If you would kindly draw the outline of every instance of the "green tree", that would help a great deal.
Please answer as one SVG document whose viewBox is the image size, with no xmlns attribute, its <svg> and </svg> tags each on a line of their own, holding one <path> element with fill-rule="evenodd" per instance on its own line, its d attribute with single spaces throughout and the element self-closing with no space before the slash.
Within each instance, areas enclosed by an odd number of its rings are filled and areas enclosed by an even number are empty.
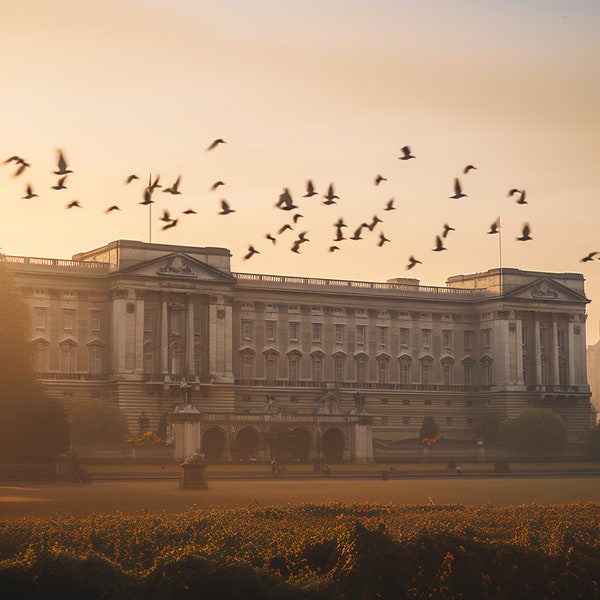
<svg viewBox="0 0 600 600">
<path fill-rule="evenodd" d="M 587 441 L 591 457 L 595 460 L 600 460 L 600 425 L 598 425 L 593 428 L 587 433 Z"/>
<path fill-rule="evenodd" d="M 422 442 L 425 439 L 434 439 L 439 432 L 439 428 L 432 416 L 425 416 L 420 431 L 419 438 Z"/>
<path fill-rule="evenodd" d="M 107 400 L 72 401 L 67 407 L 67 409 L 71 423 L 71 438 L 74 446 L 89 446 L 105 444 L 124 444 L 127 433 L 127 426 L 121 410 L 118 406 Z"/>
<path fill-rule="evenodd" d="M 42 389 L 36 380 L 33 368 L 31 346 L 29 340 L 31 330 L 29 312 L 0 254 L 0 461 L 39 461 L 46 460 L 67 449 L 69 441 L 69 429 L 64 408 L 60 402 L 45 398 Z"/>
<path fill-rule="evenodd" d="M 473 428 L 476 435 L 486 443 L 492 443 L 498 441 L 500 437 L 500 431 L 501 421 L 497 414 L 488 410 L 484 410 L 475 416 Z"/>
<path fill-rule="evenodd" d="M 534 409 L 525 409 L 518 417 L 508 423 L 508 438 L 512 445 L 520 452 L 528 455 L 547 456 L 562 454 L 566 440 L 566 430 L 563 420 L 550 409 Z"/>
</svg>

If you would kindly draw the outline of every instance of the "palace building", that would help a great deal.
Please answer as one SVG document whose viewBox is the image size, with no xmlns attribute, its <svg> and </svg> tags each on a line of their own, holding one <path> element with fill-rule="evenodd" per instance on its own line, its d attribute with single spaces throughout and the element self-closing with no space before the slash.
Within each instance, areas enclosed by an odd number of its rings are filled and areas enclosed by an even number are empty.
<svg viewBox="0 0 600 600">
<path fill-rule="evenodd" d="M 569 441 L 576 443 L 591 426 L 592 414 L 586 371 L 586 299 L 582 274 L 525 271 L 509 268 L 449 277 L 445 287 L 424 286 L 411 277 L 372 282 L 231 272 L 229 249 L 181 246 L 121 240 L 73 256 L 72 260 L 3 256 L 31 310 L 36 372 L 50 397 L 74 399 L 108 399 L 120 405 L 134 434 L 143 415 L 154 432 L 164 419 L 176 424 L 188 419 L 198 424 L 195 442 L 211 459 L 250 457 L 267 460 L 276 448 L 292 459 L 368 460 L 400 441 L 417 437 L 425 416 L 432 416 L 446 439 L 475 440 L 474 422 L 484 411 L 493 411 L 503 419 L 512 419 L 527 407 L 549 407 L 565 420 Z"/>
</svg>

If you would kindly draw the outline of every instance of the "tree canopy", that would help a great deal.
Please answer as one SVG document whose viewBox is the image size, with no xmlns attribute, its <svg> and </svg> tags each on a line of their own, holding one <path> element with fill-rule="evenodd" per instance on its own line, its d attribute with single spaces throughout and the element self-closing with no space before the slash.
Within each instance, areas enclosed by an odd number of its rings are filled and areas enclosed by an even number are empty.
<svg viewBox="0 0 600 600">
<path fill-rule="evenodd" d="M 45 398 L 41 387 L 36 380 L 33 368 L 31 347 L 29 339 L 31 329 L 28 309 L 0 254 L 0 460 L 24 462 L 46 460 L 66 449 L 69 443 L 69 429 L 63 405 L 57 401 Z"/>
<path fill-rule="evenodd" d="M 566 440 L 566 430 L 563 420 L 550 409 L 533 408 L 524 410 L 521 414 L 509 423 L 508 431 L 509 439 L 518 451 L 530 455 L 556 455 L 562 453 Z"/>
</svg>

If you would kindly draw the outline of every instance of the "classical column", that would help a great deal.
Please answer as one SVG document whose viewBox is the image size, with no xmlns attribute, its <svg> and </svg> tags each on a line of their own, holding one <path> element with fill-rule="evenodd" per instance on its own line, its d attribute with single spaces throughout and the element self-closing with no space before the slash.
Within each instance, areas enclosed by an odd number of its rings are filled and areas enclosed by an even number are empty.
<svg viewBox="0 0 600 600">
<path fill-rule="evenodd" d="M 112 291 L 112 372 L 119 373 L 125 372 L 126 368 L 126 326 L 128 290 L 124 289 L 117 289 Z"/>
<path fill-rule="evenodd" d="M 188 377 L 195 377 L 194 362 L 194 317 L 194 306 L 193 302 L 194 296 L 188 294 L 187 301 L 187 320 L 186 343 L 186 373 Z"/>
<path fill-rule="evenodd" d="M 160 354 L 161 358 L 160 365 L 161 373 L 166 374 L 169 372 L 168 361 L 169 337 L 168 339 L 168 303 L 166 298 L 163 298 L 161 309 L 161 320 L 160 325 L 161 329 L 160 342 Z"/>
<path fill-rule="evenodd" d="M 558 325 L 556 315 L 552 315 L 551 332 L 551 358 L 552 370 L 550 384 L 556 386 L 560 385 L 559 370 L 558 334 Z"/>
<path fill-rule="evenodd" d="M 537 311 L 534 315 L 534 322 L 533 343 L 534 355 L 535 377 L 534 385 L 542 385 L 542 367 L 541 344 L 540 323 Z"/>
<path fill-rule="evenodd" d="M 144 364 L 143 360 L 144 354 L 144 317 L 145 311 L 144 294 L 144 290 L 135 290 L 135 295 L 136 299 L 135 304 L 135 347 L 134 370 L 137 373 L 143 373 L 144 369 Z"/>
<path fill-rule="evenodd" d="M 232 363 L 232 310 L 231 299 L 216 295 L 210 297 L 209 314 L 209 371 L 210 377 L 219 382 L 233 382 Z"/>
</svg>

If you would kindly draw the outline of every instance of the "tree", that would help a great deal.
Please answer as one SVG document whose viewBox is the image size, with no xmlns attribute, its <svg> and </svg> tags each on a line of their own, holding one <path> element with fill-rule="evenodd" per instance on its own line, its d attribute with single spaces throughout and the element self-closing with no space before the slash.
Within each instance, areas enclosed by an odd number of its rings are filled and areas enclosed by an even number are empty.
<svg viewBox="0 0 600 600">
<path fill-rule="evenodd" d="M 556 455 L 562 453 L 566 440 L 566 431 L 564 423 L 560 417 L 550 409 L 539 409 L 535 408 L 525 410 L 508 425 L 508 437 L 513 446 L 520 452 L 524 454 L 543 456 Z"/>
<path fill-rule="evenodd" d="M 586 436 L 591 456 L 594 460 L 600 460 L 600 425 L 596 425 L 594 428 L 590 429 Z"/>
<path fill-rule="evenodd" d="M 67 407 L 68 412 L 71 423 L 71 438 L 74 446 L 87 446 L 103 444 L 124 444 L 127 433 L 126 423 L 120 408 L 110 401 L 104 400 L 73 401 Z"/>
<path fill-rule="evenodd" d="M 500 429 L 501 421 L 497 414 L 489 410 L 484 410 L 475 417 L 473 429 L 478 438 L 482 439 L 486 443 L 491 443 L 499 440 L 500 434 Z"/>
<path fill-rule="evenodd" d="M 64 408 L 60 402 L 45 398 L 42 389 L 36 380 L 33 368 L 31 347 L 29 337 L 31 329 L 28 309 L 22 299 L 21 295 L 0 255 L 0 461 L 21 461 L 25 462 L 47 460 L 66 449 L 69 443 L 69 429 Z"/>
<path fill-rule="evenodd" d="M 432 416 L 425 416 L 420 431 L 419 438 L 422 442 L 426 439 L 434 439 L 439 433 L 439 428 Z"/>
</svg>

